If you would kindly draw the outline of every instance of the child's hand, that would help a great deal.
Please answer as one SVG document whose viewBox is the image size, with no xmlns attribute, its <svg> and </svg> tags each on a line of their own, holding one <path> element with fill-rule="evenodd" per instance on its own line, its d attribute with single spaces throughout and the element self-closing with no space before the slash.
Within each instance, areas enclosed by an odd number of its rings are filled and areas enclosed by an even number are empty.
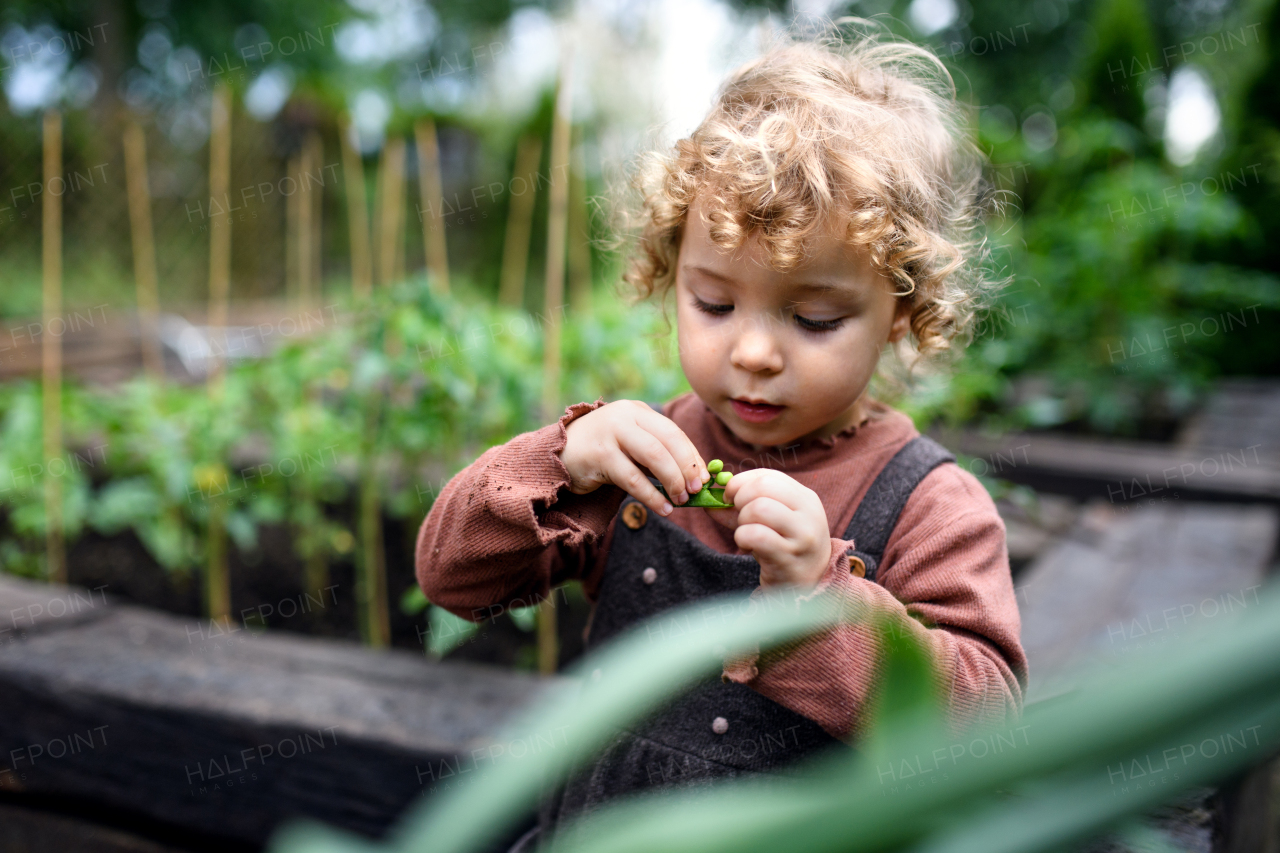
<svg viewBox="0 0 1280 853">
<path fill-rule="evenodd" d="M 734 475 L 725 490 L 725 500 L 733 503 L 736 509 L 735 543 L 741 548 L 753 554 L 760 565 L 760 584 L 766 586 L 787 584 L 808 587 L 816 585 L 825 573 L 831 557 L 831 541 L 825 509 L 816 493 L 780 471 L 769 469 L 755 469 Z M 718 509 L 713 515 L 732 512 Z"/>
<path fill-rule="evenodd" d="M 566 428 L 567 442 L 559 457 L 570 475 L 570 490 L 576 494 L 586 494 L 608 483 L 616 485 L 656 512 L 666 516 L 672 511 L 672 506 L 650 482 L 639 466 L 647 467 L 677 503 L 687 502 L 689 492 L 697 492 L 711 476 L 691 440 L 670 420 L 641 401 L 618 401 L 601 407 L 575 420 Z"/>
</svg>

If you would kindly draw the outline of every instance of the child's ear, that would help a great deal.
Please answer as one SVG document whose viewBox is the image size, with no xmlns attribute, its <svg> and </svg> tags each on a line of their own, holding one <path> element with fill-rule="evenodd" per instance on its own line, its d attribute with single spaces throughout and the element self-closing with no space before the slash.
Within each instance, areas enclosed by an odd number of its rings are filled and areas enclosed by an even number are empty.
<svg viewBox="0 0 1280 853">
<path fill-rule="evenodd" d="M 909 296 L 896 296 L 895 316 L 890 328 L 888 343 L 898 343 L 910 330 L 910 321 L 914 306 Z"/>
</svg>

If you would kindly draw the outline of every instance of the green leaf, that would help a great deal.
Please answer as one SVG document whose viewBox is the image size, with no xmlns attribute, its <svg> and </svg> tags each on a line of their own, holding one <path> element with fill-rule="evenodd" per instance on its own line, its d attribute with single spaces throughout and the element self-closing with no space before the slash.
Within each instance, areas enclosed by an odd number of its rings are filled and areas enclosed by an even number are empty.
<svg viewBox="0 0 1280 853">
<path fill-rule="evenodd" d="M 132 477 L 111 482 L 101 489 L 89 514 L 89 523 L 95 530 L 106 535 L 114 535 L 127 528 L 139 528 L 158 513 L 161 499 L 154 486 L 146 477 Z"/>
<path fill-rule="evenodd" d="M 957 732 L 923 707 L 936 706 L 936 677 L 912 626 L 879 625 L 887 677 L 876 701 L 879 720 L 866 743 L 877 747 L 816 757 L 794 777 L 726 782 L 706 789 L 667 791 L 614 802 L 567 830 L 556 849 L 562 853 L 740 853 L 783 849 L 803 853 L 856 849 L 869 851 L 910 849 L 932 853 L 1047 851 L 1097 834 L 1192 786 L 1210 783 L 1269 756 L 1280 740 L 1280 593 L 1273 588 L 1257 607 L 1134 655 L 1124 666 L 1083 677 L 1075 690 L 1028 709 L 1023 718 L 999 728 Z M 731 654 L 770 634 L 780 641 L 827 625 L 813 601 L 792 609 L 767 607 L 701 631 L 667 632 L 662 626 L 714 608 L 703 602 L 658 618 L 592 654 L 573 669 L 582 689 L 555 689 L 507 734 L 560 733 L 565 746 L 518 760 L 505 756 L 455 789 L 424 803 L 392 838 L 394 849 L 430 849 L 439 853 L 476 851 L 531 807 L 542 784 L 553 784 L 605 743 L 613 730 L 649 712 L 691 681 L 718 668 L 726 648 Z M 1180 755 L 1179 744 L 1214 744 L 1247 731 L 1247 748 L 1217 749 L 1185 757 L 1178 778 L 1164 785 L 1117 791 L 1115 768 Z M 280 853 L 324 850 L 334 837 L 277 847 Z M 904 779 L 930 782 L 899 791 Z"/>
<path fill-rule="evenodd" d="M 438 606 L 432 605 L 429 610 L 428 623 L 427 652 L 433 657 L 440 658 L 475 634 L 479 627 L 477 623 L 461 618 Z"/>
<path fill-rule="evenodd" d="M 419 585 L 415 584 L 405 590 L 398 601 L 401 612 L 407 616 L 414 616 L 426 609 L 429 603 Z"/>
<path fill-rule="evenodd" d="M 255 550 L 258 544 L 257 527 L 252 513 L 241 509 L 235 509 L 225 515 L 225 523 L 227 532 L 238 549 L 242 552 L 247 552 Z"/>
<path fill-rule="evenodd" d="M 526 633 L 531 632 L 536 628 L 537 614 L 538 606 L 532 606 L 521 608 L 514 608 L 507 611 L 511 618 L 518 628 Z"/>
</svg>

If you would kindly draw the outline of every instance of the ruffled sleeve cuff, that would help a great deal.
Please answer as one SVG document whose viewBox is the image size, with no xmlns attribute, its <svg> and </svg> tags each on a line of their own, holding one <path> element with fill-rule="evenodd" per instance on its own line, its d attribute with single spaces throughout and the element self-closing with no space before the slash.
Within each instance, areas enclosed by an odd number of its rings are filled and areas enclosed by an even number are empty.
<svg viewBox="0 0 1280 853">
<path fill-rule="evenodd" d="M 568 407 L 556 423 L 517 437 L 505 445 L 488 460 L 477 484 L 477 492 L 484 495 L 490 512 L 504 522 L 534 531 L 541 546 L 556 542 L 575 549 L 585 541 L 602 537 L 625 496 L 619 488 L 604 486 L 587 495 L 576 495 L 568 490 L 571 478 L 560 457 L 567 441 L 567 426 L 582 416 L 604 406 L 603 398 L 591 403 L 579 403 Z"/>
</svg>

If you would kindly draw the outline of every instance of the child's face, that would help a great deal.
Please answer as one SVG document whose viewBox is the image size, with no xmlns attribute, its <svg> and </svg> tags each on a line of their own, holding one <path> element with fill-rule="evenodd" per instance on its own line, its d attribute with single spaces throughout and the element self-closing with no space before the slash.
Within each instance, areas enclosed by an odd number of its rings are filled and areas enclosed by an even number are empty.
<svg viewBox="0 0 1280 853">
<path fill-rule="evenodd" d="M 677 321 L 681 363 L 693 390 L 741 440 L 752 444 L 773 446 L 837 433 L 861 419 L 861 399 L 886 343 L 899 340 L 909 329 L 909 311 L 894 294 L 891 279 L 873 268 L 865 251 L 829 235 L 817 240 L 802 267 L 779 273 L 770 264 L 767 250 L 755 235 L 732 253 L 723 251 L 712 241 L 698 201 L 690 208 L 681 243 L 676 272 Z"/>
</svg>

